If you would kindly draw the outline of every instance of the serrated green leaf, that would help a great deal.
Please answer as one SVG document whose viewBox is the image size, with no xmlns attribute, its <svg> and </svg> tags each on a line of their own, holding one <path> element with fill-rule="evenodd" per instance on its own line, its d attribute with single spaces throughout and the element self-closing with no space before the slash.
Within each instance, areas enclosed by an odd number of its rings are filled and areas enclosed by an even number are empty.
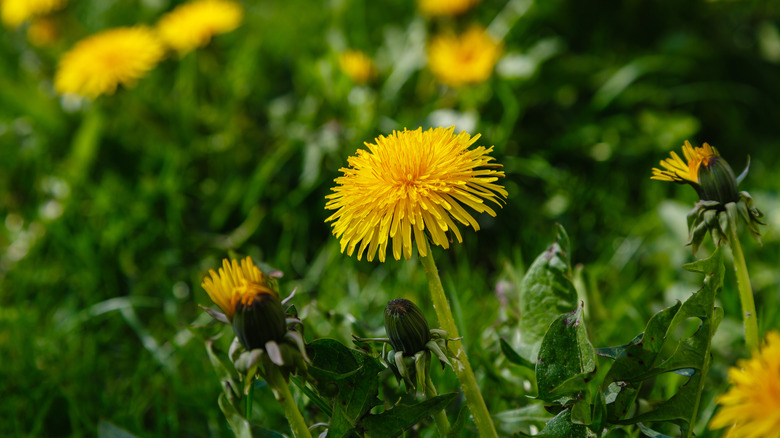
<svg viewBox="0 0 780 438">
<path fill-rule="evenodd" d="M 423 419 L 445 408 L 456 398 L 457 393 L 452 393 L 437 396 L 419 403 L 410 405 L 403 404 L 399 404 L 380 414 L 367 416 L 360 422 L 360 426 L 365 430 L 366 437 L 373 438 L 390 438 L 398 436 L 405 430 L 413 426 Z"/>
<path fill-rule="evenodd" d="M 378 393 L 378 374 L 383 368 L 378 360 L 357 350 L 351 349 L 332 339 L 319 339 L 308 345 L 307 352 L 312 362 L 308 372 L 317 380 L 316 386 L 321 395 L 330 395 L 335 385 L 335 394 L 332 394 L 333 403 L 332 414 L 328 435 L 330 437 L 343 437 L 352 435 L 358 422 L 375 406 L 381 403 L 377 397 Z"/>
<path fill-rule="evenodd" d="M 698 412 L 701 392 L 710 364 L 711 339 L 723 317 L 723 310 L 714 307 L 715 294 L 722 284 L 724 271 L 721 252 L 719 247 L 710 258 L 686 265 L 686 269 L 706 274 L 703 287 L 684 302 L 658 312 L 648 323 L 644 335 L 625 347 L 617 347 L 610 355 L 617 358 L 604 381 L 605 386 L 620 389 L 609 409 L 610 421 L 617 424 L 634 424 L 640 422 L 669 421 L 680 425 L 683 437 L 689 437 Z M 669 399 L 654 406 L 653 410 L 625 418 L 644 380 L 663 373 L 681 371 L 690 376 L 687 382 Z M 672 339 L 675 328 L 690 318 L 698 318 L 701 322 L 699 329 L 688 339 Z"/>
<path fill-rule="evenodd" d="M 531 362 L 535 362 L 539 346 L 551 322 L 561 314 L 569 311 L 577 306 L 578 302 L 576 290 L 572 282 L 571 268 L 569 258 L 569 238 L 562 226 L 558 225 L 558 233 L 556 241 L 534 261 L 520 284 L 519 295 L 519 308 L 521 316 L 519 323 L 520 343 L 517 349 L 521 357 Z"/>
<path fill-rule="evenodd" d="M 566 398 L 578 392 L 586 390 L 590 379 L 596 368 L 596 358 L 595 351 L 589 341 L 583 318 L 582 307 L 578 307 L 575 311 L 561 315 L 551 324 L 542 342 L 536 367 L 536 377 L 538 388 L 538 398 L 548 401 Z"/>
</svg>

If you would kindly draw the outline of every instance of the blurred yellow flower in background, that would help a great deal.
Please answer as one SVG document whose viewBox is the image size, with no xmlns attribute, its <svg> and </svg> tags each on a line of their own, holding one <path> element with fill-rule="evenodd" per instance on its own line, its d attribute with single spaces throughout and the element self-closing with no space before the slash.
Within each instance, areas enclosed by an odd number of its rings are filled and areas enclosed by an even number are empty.
<svg viewBox="0 0 780 438">
<path fill-rule="evenodd" d="M 462 238 L 455 221 L 479 231 L 479 224 L 461 204 L 465 205 L 479 213 L 486 212 L 494 217 L 496 212 L 483 201 L 488 200 L 501 207 L 507 193 L 503 186 L 494 183 L 505 173 L 494 169 L 502 167 L 489 154 L 494 147 L 468 149 L 480 138 L 464 132 L 454 136 L 454 128 L 433 128 L 426 131 L 419 128 L 413 131 L 394 131 L 389 137 L 381 136 L 375 139 L 375 144 L 365 143 L 368 150 L 359 149 L 356 156 L 348 158 L 349 167 L 340 169 L 344 175 L 333 180 L 338 184 L 331 191 L 325 209 L 338 210 L 325 221 L 333 221 L 333 234 L 340 239 L 341 251 L 351 256 L 359 243 L 358 261 L 367 248 L 367 260 L 372 261 L 378 250 L 379 260 L 384 262 L 388 245 L 391 240 L 394 259 L 400 260 L 402 253 L 405 259 L 411 258 L 413 238 L 422 257 L 427 255 L 426 233 L 434 244 L 449 248 L 447 231 L 451 231 L 460 243 Z"/>
<path fill-rule="evenodd" d="M 483 82 L 489 78 L 498 60 L 502 50 L 501 45 L 490 37 L 483 27 L 474 26 L 461 35 L 446 34 L 435 37 L 428 47 L 428 61 L 429 67 L 438 80 L 443 83 L 454 87 Z"/>
<path fill-rule="evenodd" d="M 223 267 L 217 271 L 209 270 L 209 276 L 204 279 L 201 286 L 205 289 L 211 300 L 221 308 L 228 319 L 231 320 L 239 302 L 248 307 L 258 295 L 272 295 L 278 298 L 278 294 L 267 285 L 268 281 L 267 276 L 255 265 L 250 257 L 247 257 L 240 262 L 233 260 L 223 259 Z"/>
<path fill-rule="evenodd" d="M 238 28 L 243 19 L 243 8 L 238 2 L 224 0 L 197 0 L 183 4 L 161 17 L 157 25 L 157 31 L 161 39 L 168 47 L 177 51 L 181 56 L 199 47 L 204 46 L 210 42 L 212 36 L 229 32 Z"/>
<path fill-rule="evenodd" d="M 33 17 L 49 13 L 65 6 L 67 0 L 0 0 L 0 15 L 5 26 L 9 28 L 16 28 L 24 22 Z"/>
<path fill-rule="evenodd" d="M 163 47 L 153 32 L 146 26 L 116 28 L 101 32 L 80 41 L 61 58 L 54 80 L 56 90 L 60 93 L 71 93 L 94 98 L 103 94 L 113 94 L 119 84 L 130 86 L 147 72 L 155 67 L 165 53 Z"/>
<path fill-rule="evenodd" d="M 428 16 L 441 16 L 456 15 L 464 13 L 473 6 L 480 2 L 480 0 L 418 0 L 418 6 L 422 13 Z"/>
<path fill-rule="evenodd" d="M 729 369 L 729 380 L 732 385 L 728 392 L 715 399 L 721 407 L 709 424 L 710 429 L 717 429 L 728 427 L 724 438 L 780 438 L 780 334 L 776 331 L 771 331 L 767 335 L 760 351 L 755 351 L 749 360 L 740 360 L 736 366 Z"/>
<path fill-rule="evenodd" d="M 55 20 L 49 17 L 34 18 L 28 27 L 26 33 L 28 41 L 35 46 L 43 47 L 51 45 L 60 37 L 60 30 L 59 26 Z"/>
<path fill-rule="evenodd" d="M 368 82 L 376 77 L 377 71 L 374 63 L 371 58 L 361 51 L 349 49 L 343 52 L 339 55 L 339 64 L 342 71 L 356 83 L 364 83 Z"/>
</svg>

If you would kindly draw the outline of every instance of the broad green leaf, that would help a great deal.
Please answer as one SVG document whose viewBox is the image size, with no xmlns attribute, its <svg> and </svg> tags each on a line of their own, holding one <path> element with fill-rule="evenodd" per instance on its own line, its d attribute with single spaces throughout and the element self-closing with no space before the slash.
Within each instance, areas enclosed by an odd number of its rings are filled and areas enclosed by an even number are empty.
<svg viewBox="0 0 780 438">
<path fill-rule="evenodd" d="M 451 393 L 437 396 L 419 403 L 410 405 L 402 404 L 398 404 L 380 414 L 367 416 L 360 422 L 360 426 L 364 429 L 368 438 L 390 438 L 398 436 L 405 430 L 413 426 L 423 419 L 430 416 L 443 409 L 448 405 L 457 397 L 457 393 Z"/>
<path fill-rule="evenodd" d="M 689 270 L 705 274 L 704 286 L 684 302 L 660 311 L 650 319 L 642 336 L 638 336 L 627 346 L 611 348 L 606 356 L 616 359 L 605 379 L 604 386 L 608 387 L 607 395 L 609 420 L 617 424 L 634 424 L 640 422 L 670 421 L 680 425 L 683 437 L 689 437 L 698 413 L 701 393 L 710 364 L 711 339 L 723 317 L 722 309 L 714 307 L 715 294 L 722 284 L 724 272 L 721 252 L 718 247 L 711 257 L 685 266 Z M 669 371 L 690 376 L 687 382 L 669 399 L 654 406 L 653 410 L 626 418 L 644 380 Z M 675 328 L 690 318 L 698 318 L 701 322 L 699 329 L 688 339 L 674 339 L 673 335 Z"/>
<path fill-rule="evenodd" d="M 373 407 L 381 403 L 377 397 L 378 393 L 378 374 L 383 368 L 378 360 L 357 350 L 350 349 L 337 341 L 330 339 L 322 339 L 312 342 L 307 348 L 307 352 L 312 362 L 308 372 L 317 380 L 317 388 L 320 394 L 333 399 L 332 416 L 328 433 L 328 437 L 343 437 L 353 435 L 356 425 Z"/>
<path fill-rule="evenodd" d="M 569 238 L 562 226 L 558 225 L 558 234 L 555 242 L 535 260 L 524 277 L 520 285 L 519 308 L 521 316 L 519 323 L 520 338 L 519 353 L 522 357 L 531 362 L 535 362 L 539 346 L 551 322 L 561 314 L 570 311 L 578 305 L 577 294 L 573 284 L 569 256 Z"/>
<path fill-rule="evenodd" d="M 596 369 L 596 358 L 595 351 L 589 341 L 583 318 L 583 313 L 581 305 L 572 312 L 561 315 L 551 324 L 542 342 L 536 366 L 536 377 L 538 388 L 538 398 L 548 401 L 552 401 L 563 398 L 568 399 L 574 394 L 587 389 L 588 383 Z"/>
</svg>

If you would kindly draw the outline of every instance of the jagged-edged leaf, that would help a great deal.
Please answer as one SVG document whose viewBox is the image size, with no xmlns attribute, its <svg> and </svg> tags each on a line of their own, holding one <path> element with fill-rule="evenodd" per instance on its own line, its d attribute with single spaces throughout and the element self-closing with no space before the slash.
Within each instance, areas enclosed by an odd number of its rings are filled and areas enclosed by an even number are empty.
<svg viewBox="0 0 780 438">
<path fill-rule="evenodd" d="M 571 420 L 571 409 L 565 409 L 548 422 L 539 434 L 533 436 L 536 438 L 584 438 L 588 436 L 588 428 L 582 425 L 573 423 Z"/>
<path fill-rule="evenodd" d="M 356 425 L 373 407 L 381 403 L 377 397 L 378 393 L 378 374 L 383 368 L 378 360 L 357 350 L 351 349 L 332 339 L 319 339 L 308 345 L 307 352 L 312 362 L 308 372 L 317 380 L 316 386 L 320 394 L 332 399 L 333 403 L 332 414 L 328 435 L 330 437 L 343 437 L 353 435 Z"/>
<path fill-rule="evenodd" d="M 558 232 L 556 240 L 548 249 L 538 256 L 525 275 L 520 285 L 519 292 L 519 304 L 520 318 L 519 322 L 520 342 L 517 349 L 520 356 L 531 362 L 535 362 L 539 346 L 551 322 L 561 314 L 570 311 L 577 306 L 577 294 L 573 283 L 569 255 L 569 238 L 563 227 L 558 224 Z"/>
<path fill-rule="evenodd" d="M 361 420 L 360 425 L 365 431 L 365 436 L 371 438 L 390 438 L 398 436 L 405 430 L 413 426 L 423 419 L 430 416 L 443 409 L 453 401 L 457 396 L 456 392 L 437 396 L 419 403 L 410 405 L 404 404 L 398 404 L 380 414 L 374 415 L 368 415 Z"/>
<path fill-rule="evenodd" d="M 691 436 L 691 425 L 695 422 L 699 407 L 701 390 L 710 365 L 711 339 L 723 317 L 722 309 L 714 307 L 715 294 L 722 284 L 724 271 L 721 253 L 719 247 L 709 258 L 684 266 L 688 270 L 705 274 L 704 286 L 683 303 L 678 303 L 655 314 L 648 323 L 642 337 L 638 336 L 629 344 L 611 349 L 606 356 L 615 358 L 615 362 L 603 382 L 607 389 L 608 414 L 610 422 L 620 424 L 634 424 L 640 422 L 669 421 L 679 424 L 683 437 Z M 644 381 L 667 371 L 690 376 L 688 380 L 671 398 L 654 406 L 653 410 L 628 417 L 635 399 Z M 701 322 L 698 330 L 687 339 L 675 339 L 673 335 L 675 328 L 690 318 L 696 318 Z"/>
<path fill-rule="evenodd" d="M 567 398 L 573 394 L 587 389 L 588 383 L 596 369 L 596 357 L 595 352 L 588 338 L 583 318 L 582 306 L 579 306 L 572 312 L 561 315 L 551 324 L 542 342 L 536 366 L 536 377 L 538 389 L 538 398 L 549 401 Z"/>
</svg>

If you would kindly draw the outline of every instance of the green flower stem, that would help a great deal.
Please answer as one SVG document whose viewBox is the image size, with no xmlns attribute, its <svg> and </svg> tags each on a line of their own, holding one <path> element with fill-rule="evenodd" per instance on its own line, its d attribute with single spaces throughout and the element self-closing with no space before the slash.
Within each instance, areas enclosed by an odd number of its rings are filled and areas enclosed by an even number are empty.
<svg viewBox="0 0 780 438">
<path fill-rule="evenodd" d="M 450 424 L 448 420 L 444 408 L 433 415 L 435 422 L 436 422 L 440 437 L 446 437 L 450 430 Z M 430 399 L 438 395 L 430 377 L 430 374 L 428 374 L 425 384 L 426 399 Z"/>
<path fill-rule="evenodd" d="M 457 361 L 453 365 L 478 430 L 481 437 L 497 437 L 497 433 L 484 401 L 461 341 L 453 341 L 452 344 Z M 425 240 L 428 255 L 420 258 L 426 273 L 434 307 L 439 321 L 440 327 L 448 333 L 450 337 L 455 338 L 460 337 L 433 258 L 430 246 Z"/>
<path fill-rule="evenodd" d="M 745 337 L 746 347 L 749 353 L 754 351 L 759 347 L 759 342 L 757 316 L 752 289 L 744 256 L 738 236 L 737 231 L 737 223 L 738 215 L 735 203 L 727 203 L 726 208 L 728 217 L 729 239 L 729 243 L 732 252 L 742 310 L 742 314 L 745 328 Z"/>
<path fill-rule="evenodd" d="M 268 371 L 267 382 L 274 389 L 274 393 L 277 399 L 282 405 L 283 410 L 288 421 L 295 438 L 313 438 L 300 412 L 290 391 L 287 383 L 282 376 L 278 366 L 272 365 Z"/>
</svg>

